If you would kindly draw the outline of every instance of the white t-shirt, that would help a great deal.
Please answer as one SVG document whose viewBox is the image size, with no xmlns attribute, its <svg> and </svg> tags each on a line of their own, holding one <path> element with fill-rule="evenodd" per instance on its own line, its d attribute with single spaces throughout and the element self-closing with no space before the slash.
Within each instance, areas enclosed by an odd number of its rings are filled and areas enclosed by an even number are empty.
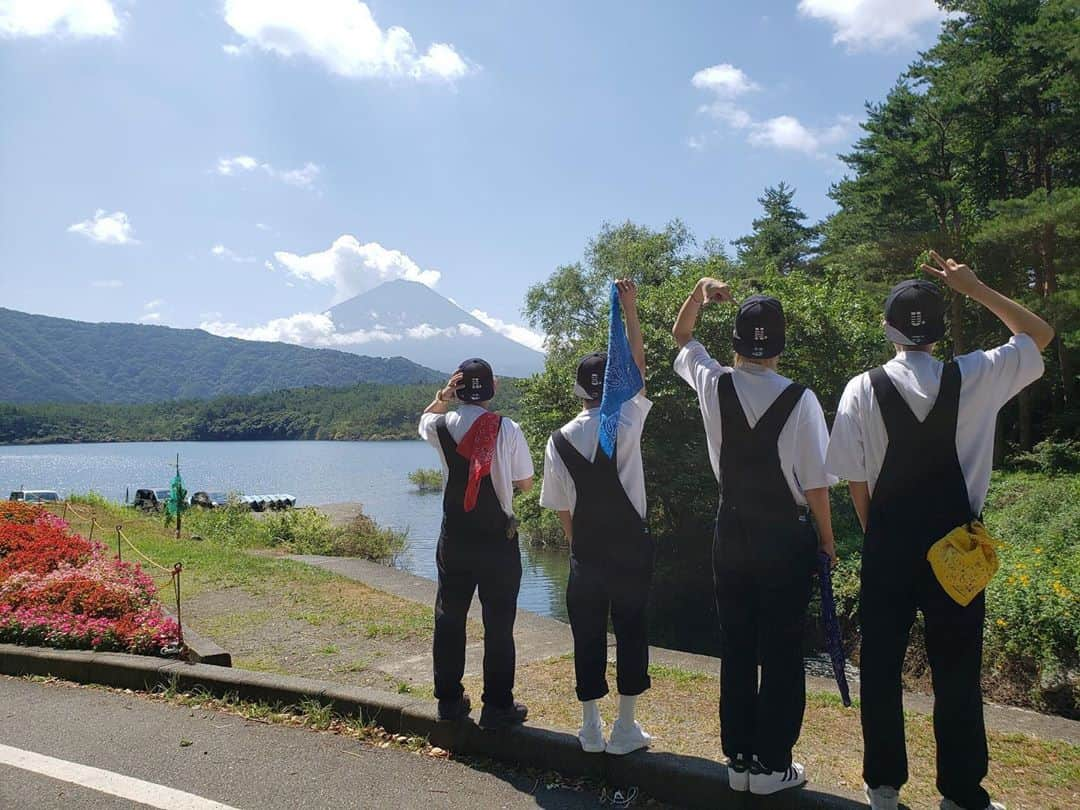
<svg viewBox="0 0 1080 810">
<path fill-rule="evenodd" d="M 689 342 L 676 357 L 673 369 L 697 392 L 705 428 L 711 465 L 718 480 L 722 437 L 722 421 L 717 386 L 721 375 L 731 374 L 737 396 L 750 426 L 754 426 L 791 381 L 772 370 L 758 364 L 749 363 L 739 368 L 726 367 L 710 356 L 702 344 L 695 340 Z M 816 396 L 810 389 L 806 389 L 788 418 L 778 438 L 778 452 L 783 473 L 796 503 L 806 505 L 804 491 L 830 486 L 838 480 L 825 472 L 825 455 L 828 443 L 828 431 L 822 408 Z"/>
<path fill-rule="evenodd" d="M 527 442 L 519 425 L 511 419 L 504 419 L 497 438 L 495 457 L 492 462 L 491 477 L 493 487 L 504 512 L 509 516 L 513 516 L 513 482 L 531 478 L 535 474 Z M 470 404 L 460 404 L 457 410 L 445 414 L 447 429 L 455 442 L 460 442 L 478 417 L 487 412 L 484 408 Z M 438 414 L 423 414 L 419 426 L 419 436 L 438 450 L 445 477 L 449 473 L 439 440 L 437 430 Z"/>
<path fill-rule="evenodd" d="M 644 424 L 652 405 L 650 400 L 640 394 L 622 405 L 619 415 L 616 454 L 616 465 L 619 478 L 624 490 L 641 517 L 645 518 L 647 505 L 640 443 Z M 574 512 L 576 504 L 576 486 L 555 446 L 553 439 L 549 438 L 545 449 L 545 463 L 540 505 L 554 510 Z M 600 408 L 584 410 L 560 429 L 575 449 L 591 462 L 598 451 L 600 418 Z"/>
<path fill-rule="evenodd" d="M 1042 376 L 1044 368 L 1041 352 L 1029 335 L 1019 334 L 1005 344 L 989 351 L 976 351 L 956 358 L 961 376 L 956 442 L 957 454 L 966 482 L 973 515 L 981 512 L 988 489 L 992 466 L 996 415 L 1001 407 L 1022 389 Z M 848 481 L 867 481 L 871 494 L 880 473 L 888 443 L 888 437 L 882 415 L 875 398 L 867 371 L 848 382 L 840 402 L 828 449 L 827 464 L 830 473 Z M 884 365 L 885 372 L 920 423 L 925 420 L 937 398 L 944 364 L 926 352 L 908 351 L 899 353 Z"/>
</svg>

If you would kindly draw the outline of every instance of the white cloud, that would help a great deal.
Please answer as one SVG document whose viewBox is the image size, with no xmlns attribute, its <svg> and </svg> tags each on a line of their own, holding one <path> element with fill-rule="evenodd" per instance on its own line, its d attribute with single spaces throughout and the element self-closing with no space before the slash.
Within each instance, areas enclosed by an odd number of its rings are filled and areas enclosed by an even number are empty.
<svg viewBox="0 0 1080 810">
<path fill-rule="evenodd" d="M 691 80 L 692 85 L 699 89 L 709 90 L 719 96 L 730 98 L 758 89 L 757 85 L 740 69 L 728 63 L 724 63 L 711 66 L 700 70 L 695 73 Z"/>
<path fill-rule="evenodd" d="M 312 188 L 321 171 L 321 167 L 309 161 L 299 168 L 285 170 L 279 169 L 268 163 L 259 161 L 250 155 L 239 155 L 232 157 L 219 158 L 215 171 L 222 176 L 235 176 L 243 173 L 261 170 L 269 176 L 293 186 L 304 188 Z M 268 230 L 267 226 L 255 226 Z"/>
<path fill-rule="evenodd" d="M 226 44 L 222 46 L 223 52 L 230 56 L 234 56 L 238 55 L 242 52 L 242 48 L 234 44 Z"/>
<path fill-rule="evenodd" d="M 457 327 L 459 334 L 466 336 L 481 336 L 484 334 L 482 330 L 468 323 L 459 323 Z"/>
<path fill-rule="evenodd" d="M 307 0 L 300 4 L 292 0 L 224 0 L 224 20 L 246 43 L 285 58 L 304 56 L 316 62 L 332 73 L 349 78 L 395 77 L 418 79 L 439 79 L 452 82 L 465 76 L 473 70 L 450 44 L 434 43 L 421 55 L 410 33 L 399 25 L 383 29 L 375 20 L 367 4 L 354 0 Z"/>
<path fill-rule="evenodd" d="M 784 150 L 801 152 L 816 157 L 824 157 L 823 149 L 829 145 L 836 144 L 846 139 L 850 133 L 849 118 L 842 118 L 840 122 L 829 127 L 821 129 L 810 129 L 793 116 L 783 115 L 760 122 L 753 123 L 748 142 L 757 147 L 769 147 Z"/>
<path fill-rule="evenodd" d="M 818 158 L 828 157 L 824 148 L 841 142 L 850 136 L 854 119 L 849 116 L 840 116 L 835 124 L 822 128 L 810 128 L 791 115 L 780 115 L 764 120 L 758 120 L 734 101 L 736 97 L 752 90 L 761 89 L 744 72 L 730 64 L 720 64 L 698 71 L 691 79 L 691 85 L 714 94 L 714 100 L 699 107 L 699 113 L 706 114 L 732 129 L 745 131 L 747 142 L 756 147 L 767 147 L 806 154 Z M 703 134 L 687 137 L 686 143 L 689 148 L 699 151 L 705 148 L 707 140 Z"/>
<path fill-rule="evenodd" d="M 240 255 L 222 244 L 216 244 L 210 249 L 210 253 L 216 257 L 239 263 L 252 263 L 256 261 L 255 257 L 245 256 Z"/>
<path fill-rule="evenodd" d="M 91 286 L 97 288 L 104 288 L 113 289 L 123 287 L 123 282 L 115 279 L 100 279 L 91 281 Z"/>
<path fill-rule="evenodd" d="M 328 313 L 298 313 L 291 316 L 275 319 L 261 326 L 243 327 L 235 323 L 214 320 L 201 323 L 199 328 L 220 336 L 241 338 L 247 340 L 283 342 L 316 347 L 336 347 L 374 342 L 379 343 L 393 342 L 401 339 L 401 335 L 395 334 L 378 327 L 372 330 L 359 330 L 351 332 L 339 332 Z"/>
<path fill-rule="evenodd" d="M 274 259 L 291 274 L 298 278 L 332 286 L 334 290 L 333 303 L 338 303 L 387 281 L 402 279 L 434 286 L 442 275 L 437 270 L 423 270 L 407 255 L 399 251 L 386 248 L 376 242 L 362 243 L 354 236 L 346 234 L 336 239 L 327 250 L 303 255 L 280 251 L 274 253 Z"/>
<path fill-rule="evenodd" d="M 829 22 L 834 28 L 833 43 L 845 45 L 852 50 L 911 42 L 916 36 L 918 27 L 930 22 L 939 23 L 946 15 L 933 0 L 825 0 L 800 0 L 798 8 L 801 15 Z"/>
<path fill-rule="evenodd" d="M 119 211 L 107 215 L 104 209 L 98 209 L 92 218 L 69 226 L 68 232 L 79 233 L 96 242 L 115 245 L 134 244 L 139 243 L 134 237 L 134 231 L 125 212 Z"/>
<path fill-rule="evenodd" d="M 469 313 L 490 328 L 508 338 L 538 351 L 544 351 L 546 336 L 521 325 L 507 322 L 490 315 L 486 312 L 475 308 Z"/>
<path fill-rule="evenodd" d="M 262 231 L 269 231 L 272 229 L 269 225 L 262 223 L 255 223 L 255 228 Z"/>
<path fill-rule="evenodd" d="M 53 35 L 79 38 L 119 36 L 120 31 L 120 21 L 110 0 L 0 0 L 0 37 L 39 37 Z"/>
<path fill-rule="evenodd" d="M 144 304 L 144 310 L 149 311 L 153 311 L 159 309 L 163 303 L 164 303 L 162 299 L 154 299 Z"/>
<path fill-rule="evenodd" d="M 161 316 L 161 312 L 150 312 L 141 316 L 138 320 L 139 323 L 156 323 L 160 322 Z"/>
</svg>

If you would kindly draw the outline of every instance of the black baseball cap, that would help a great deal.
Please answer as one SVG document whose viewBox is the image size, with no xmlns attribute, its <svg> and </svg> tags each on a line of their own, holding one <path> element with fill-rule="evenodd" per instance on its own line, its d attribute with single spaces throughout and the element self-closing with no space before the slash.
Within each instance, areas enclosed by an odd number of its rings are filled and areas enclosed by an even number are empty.
<svg viewBox="0 0 1080 810">
<path fill-rule="evenodd" d="M 745 357 L 757 359 L 767 359 L 779 355 L 785 347 L 785 320 L 781 302 L 773 296 L 754 295 L 747 298 L 740 306 L 736 316 L 732 340 L 735 351 Z"/>
<path fill-rule="evenodd" d="M 945 334 L 945 301 L 940 289 L 930 281 L 922 279 L 910 279 L 901 282 L 893 287 L 885 303 L 886 334 L 892 342 L 903 345 L 926 345 L 940 340 Z"/>
<path fill-rule="evenodd" d="M 603 386 L 607 360 L 607 352 L 594 352 L 582 358 L 578 365 L 574 390 L 575 395 L 582 399 L 591 400 L 601 399 L 603 394 Z"/>
<path fill-rule="evenodd" d="M 472 358 L 464 361 L 459 365 L 458 370 L 463 375 L 461 383 L 457 389 L 456 396 L 460 401 L 468 403 L 485 402 L 493 399 L 495 394 L 494 375 L 491 366 L 485 360 L 478 358 Z"/>
</svg>

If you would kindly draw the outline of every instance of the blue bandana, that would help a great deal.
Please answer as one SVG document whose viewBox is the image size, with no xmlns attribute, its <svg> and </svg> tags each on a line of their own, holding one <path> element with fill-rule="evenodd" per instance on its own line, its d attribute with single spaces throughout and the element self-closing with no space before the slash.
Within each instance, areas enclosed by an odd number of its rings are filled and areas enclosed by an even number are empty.
<svg viewBox="0 0 1080 810">
<path fill-rule="evenodd" d="M 614 457 L 619 416 L 622 405 L 633 398 L 644 386 L 640 370 L 634 360 L 623 322 L 617 287 L 613 282 L 610 289 L 610 312 L 607 360 L 604 378 L 604 386 L 600 409 L 599 446 L 610 459 Z"/>
</svg>

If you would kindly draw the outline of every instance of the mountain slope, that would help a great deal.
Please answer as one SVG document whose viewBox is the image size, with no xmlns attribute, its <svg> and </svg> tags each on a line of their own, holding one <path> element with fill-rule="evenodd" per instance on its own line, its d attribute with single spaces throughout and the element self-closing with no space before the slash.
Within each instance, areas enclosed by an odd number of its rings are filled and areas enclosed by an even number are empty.
<svg viewBox="0 0 1080 810">
<path fill-rule="evenodd" d="M 200 330 L 186 330 L 157 326 L 114 323 L 89 323 L 31 314 L 0 308 L 0 402 L 118 402 L 141 403 L 175 399 L 200 399 L 229 394 L 252 394 L 306 386 L 344 386 L 363 382 L 386 383 L 429 383 L 441 381 L 444 375 L 400 357 L 384 359 L 327 349 L 312 349 L 280 343 L 257 342 L 215 336 Z"/>
<path fill-rule="evenodd" d="M 331 308 L 329 313 L 339 333 L 364 333 L 366 342 L 340 346 L 347 351 L 379 352 L 388 350 L 428 367 L 450 373 L 464 358 L 481 357 L 489 361 L 498 375 L 520 377 L 528 376 L 543 369 L 544 355 L 498 333 L 463 309 L 423 284 L 399 280 L 382 284 Z M 371 338 L 372 332 L 382 337 Z"/>
</svg>

